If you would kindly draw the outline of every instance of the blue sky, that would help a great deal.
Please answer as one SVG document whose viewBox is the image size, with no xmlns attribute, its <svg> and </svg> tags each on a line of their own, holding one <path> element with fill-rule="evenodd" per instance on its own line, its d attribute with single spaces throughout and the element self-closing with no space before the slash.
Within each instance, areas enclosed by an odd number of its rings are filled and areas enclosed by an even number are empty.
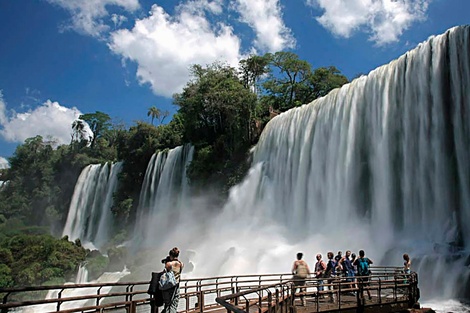
<svg viewBox="0 0 470 313">
<path fill-rule="evenodd" d="M 181 90 L 188 80 L 188 68 L 192 63 L 208 64 L 218 60 L 234 65 L 250 53 L 263 54 L 267 52 L 292 51 L 316 67 L 334 65 L 349 78 L 365 73 L 398 57 L 432 35 L 439 34 L 454 26 L 470 23 L 470 0 L 180 0 L 1 0 L 0 6 L 0 163 L 13 154 L 15 147 L 27 138 L 39 134 L 62 143 L 70 142 L 71 123 L 79 114 L 101 111 L 110 115 L 115 122 L 121 122 L 129 126 L 138 120 L 148 120 L 147 111 L 150 106 L 175 112 L 170 95 Z"/>
</svg>

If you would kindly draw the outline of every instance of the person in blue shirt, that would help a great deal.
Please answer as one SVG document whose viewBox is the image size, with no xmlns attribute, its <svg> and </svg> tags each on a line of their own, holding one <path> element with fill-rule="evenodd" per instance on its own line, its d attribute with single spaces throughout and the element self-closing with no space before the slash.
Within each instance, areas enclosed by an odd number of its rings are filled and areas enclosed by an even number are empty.
<svg viewBox="0 0 470 313">
<path fill-rule="evenodd" d="M 341 258 L 338 262 L 342 269 L 345 277 L 347 277 L 347 281 L 352 283 L 348 287 L 350 288 L 354 288 L 354 279 L 355 273 L 351 258 L 351 251 L 347 249 L 345 256 Z"/>
</svg>

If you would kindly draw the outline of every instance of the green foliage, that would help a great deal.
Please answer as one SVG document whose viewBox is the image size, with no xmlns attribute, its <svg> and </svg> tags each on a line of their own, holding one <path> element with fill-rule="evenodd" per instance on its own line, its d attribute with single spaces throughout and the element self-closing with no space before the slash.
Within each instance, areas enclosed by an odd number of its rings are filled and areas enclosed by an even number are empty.
<svg viewBox="0 0 470 313">
<path fill-rule="evenodd" d="M 167 117 L 171 114 L 170 113 L 169 111 L 164 111 L 162 112 L 161 110 L 154 106 L 150 107 L 146 115 L 151 117 L 151 122 L 152 126 L 155 118 L 160 122 L 158 123 L 162 124 L 166 117 Z"/>
<path fill-rule="evenodd" d="M 79 119 L 81 119 L 87 122 L 94 135 L 92 146 L 93 146 L 98 138 L 102 137 L 103 133 L 105 133 L 111 126 L 111 119 L 109 115 L 105 113 L 98 111 L 94 112 L 96 113 L 90 113 L 84 114 L 79 116 Z"/>
<path fill-rule="evenodd" d="M 308 103 L 320 97 L 324 96 L 333 89 L 339 87 L 348 82 L 348 80 L 335 66 L 323 67 L 313 70 L 308 62 L 299 59 L 297 55 L 291 52 L 277 52 L 274 54 L 266 54 L 263 60 L 268 60 L 269 74 L 262 84 L 264 91 L 260 96 L 260 100 L 256 109 L 256 116 L 264 122 L 269 113 L 269 108 L 282 112 L 297 106 Z"/>
<path fill-rule="evenodd" d="M 89 279 L 93 280 L 96 279 L 102 275 L 108 266 L 109 262 L 108 258 L 102 255 L 98 255 L 91 258 L 87 258 L 87 260 L 86 267 L 88 271 L 88 275 Z"/>
<path fill-rule="evenodd" d="M 198 148 L 189 172 L 192 180 L 204 180 L 216 171 L 220 170 L 224 163 L 243 150 L 247 149 L 251 143 L 250 131 L 251 127 L 250 110 L 256 104 L 256 95 L 244 86 L 235 69 L 226 65 L 217 63 L 204 67 L 196 65 L 192 67 L 193 80 L 187 84 L 182 93 L 174 95 L 174 101 L 180 108 L 177 113 L 182 117 L 184 128 L 184 140 L 190 142 Z"/>
<path fill-rule="evenodd" d="M 11 269 L 8 265 L 0 263 L 0 288 L 5 288 L 12 287 L 14 286 L 14 282 Z"/>
<path fill-rule="evenodd" d="M 1 262 L 0 271 L 0 287 L 38 285 L 47 281 L 63 278 L 75 274 L 77 269 L 77 265 L 85 259 L 86 252 L 84 248 L 80 247 L 69 241 L 56 239 L 50 235 L 40 234 L 28 234 L 28 232 L 35 233 L 35 230 L 29 231 L 25 228 L 21 234 L 16 234 L 13 232 L 5 232 L 6 229 L 2 229 L 2 235 L 0 238 L 0 258 Z"/>
</svg>

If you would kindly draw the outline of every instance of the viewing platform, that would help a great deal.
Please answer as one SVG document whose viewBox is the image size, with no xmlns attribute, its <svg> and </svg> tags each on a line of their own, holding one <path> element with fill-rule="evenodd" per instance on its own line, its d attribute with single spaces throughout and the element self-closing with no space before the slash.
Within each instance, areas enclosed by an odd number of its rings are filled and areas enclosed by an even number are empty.
<svg viewBox="0 0 470 313">
<path fill-rule="evenodd" d="M 296 293 L 291 274 L 271 274 L 226 276 L 192 279 L 182 279 L 180 285 L 180 300 L 177 312 L 186 313 L 299 313 L 322 312 L 399 312 L 413 307 L 420 298 L 417 273 L 404 274 L 401 267 L 371 267 L 372 273 L 368 283 L 357 279 L 352 284 L 344 277 L 334 277 L 330 279 L 307 278 L 305 290 Z M 0 294 L 3 299 L 0 309 L 0 313 L 15 312 L 58 312 L 62 313 L 83 312 L 124 312 L 128 313 L 147 312 L 157 312 L 151 309 L 152 298 L 147 294 L 148 281 L 132 282 L 75 284 L 0 289 Z M 302 305 L 301 296 L 305 297 L 306 303 Z M 369 290 L 371 297 L 367 295 Z"/>
</svg>

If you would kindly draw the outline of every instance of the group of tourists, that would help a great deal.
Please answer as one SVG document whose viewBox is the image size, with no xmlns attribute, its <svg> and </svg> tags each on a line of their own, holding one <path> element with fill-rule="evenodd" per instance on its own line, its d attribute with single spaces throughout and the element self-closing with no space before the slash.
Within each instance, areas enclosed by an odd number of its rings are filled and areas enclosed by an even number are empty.
<svg viewBox="0 0 470 313">
<path fill-rule="evenodd" d="M 324 279 L 329 290 L 333 290 L 332 281 L 338 277 L 346 277 L 346 282 L 350 283 L 349 288 L 355 288 L 356 277 L 359 282 L 364 283 L 368 283 L 371 272 L 369 267 L 374 262 L 365 256 L 364 250 L 359 250 L 359 258 L 348 249 L 343 256 L 340 250 L 335 257 L 333 252 L 327 252 L 327 262 L 323 261 L 321 253 L 316 255 L 316 261 L 313 273 L 308 265 L 303 259 L 303 253 L 297 253 L 297 258 L 294 262 L 292 267 L 293 279 L 296 289 L 305 290 L 307 279 L 311 277 L 317 279 L 317 291 L 324 291 Z M 184 265 L 178 258 L 180 253 L 179 248 L 175 247 L 169 251 L 168 256 L 161 261 L 164 265 L 164 271 L 156 275 L 155 283 L 152 276 L 151 289 L 153 283 L 160 286 L 155 289 L 160 289 L 160 293 L 151 292 L 155 295 L 152 305 L 153 309 L 161 305 L 164 306 L 162 313 L 176 313 L 179 300 L 179 284 Z M 405 274 L 410 274 L 411 270 L 411 261 L 408 254 L 403 254 Z M 300 295 L 302 305 L 306 306 L 306 300 L 304 295 Z M 333 293 L 329 293 L 331 302 L 334 301 Z M 163 284 L 169 283 L 169 287 L 163 286 Z M 370 300 L 370 290 L 367 291 Z"/>
<path fill-rule="evenodd" d="M 330 291 L 333 289 L 332 282 L 338 277 L 345 277 L 347 282 L 351 283 L 346 288 L 355 288 L 356 279 L 363 284 L 367 284 L 371 273 L 370 266 L 374 262 L 366 256 L 364 250 L 359 250 L 359 258 L 348 249 L 343 257 L 342 251 L 338 251 L 336 257 L 333 252 L 327 252 L 327 262 L 323 261 L 321 253 L 316 255 L 316 262 L 312 273 L 307 263 L 303 259 L 303 253 L 298 252 L 297 257 L 292 266 L 293 279 L 296 289 L 305 290 L 307 277 L 317 278 L 317 291 L 324 291 L 324 278 Z M 404 263 L 404 270 L 405 274 L 409 274 L 411 270 L 411 261 L 407 253 L 403 255 Z M 306 305 L 305 295 L 300 296 L 302 305 Z M 333 293 L 329 293 L 330 301 L 334 301 Z M 366 289 L 369 299 L 371 299 L 370 291 Z"/>
</svg>

